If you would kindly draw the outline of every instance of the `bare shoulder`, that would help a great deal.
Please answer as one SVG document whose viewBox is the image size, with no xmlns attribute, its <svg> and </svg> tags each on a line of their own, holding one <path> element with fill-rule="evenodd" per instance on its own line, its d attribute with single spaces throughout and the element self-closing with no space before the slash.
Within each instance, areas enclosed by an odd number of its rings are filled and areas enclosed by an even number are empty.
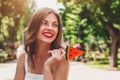
<svg viewBox="0 0 120 80">
<path fill-rule="evenodd" d="M 20 55 L 18 59 L 17 65 L 20 69 L 20 67 L 24 67 L 25 57 L 25 55 L 27 54 L 24 53 L 20 54 Z"/>
<path fill-rule="evenodd" d="M 24 66 L 25 58 L 25 53 L 22 53 L 19 57 L 17 64 L 16 71 L 15 75 L 14 80 L 24 80 L 25 70 L 25 64 Z"/>
<path fill-rule="evenodd" d="M 18 62 L 20 61 L 20 62 L 25 60 L 25 57 L 26 53 L 22 53 L 19 55 Z"/>
</svg>

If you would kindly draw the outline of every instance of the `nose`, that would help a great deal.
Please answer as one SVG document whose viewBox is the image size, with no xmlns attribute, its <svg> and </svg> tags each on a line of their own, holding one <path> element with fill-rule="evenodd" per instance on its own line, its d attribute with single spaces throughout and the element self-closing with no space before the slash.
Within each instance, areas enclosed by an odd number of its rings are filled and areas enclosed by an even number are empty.
<svg viewBox="0 0 120 80">
<path fill-rule="evenodd" d="M 53 29 L 52 25 L 50 23 L 47 27 L 47 31 L 48 29 L 49 31 Z"/>
</svg>

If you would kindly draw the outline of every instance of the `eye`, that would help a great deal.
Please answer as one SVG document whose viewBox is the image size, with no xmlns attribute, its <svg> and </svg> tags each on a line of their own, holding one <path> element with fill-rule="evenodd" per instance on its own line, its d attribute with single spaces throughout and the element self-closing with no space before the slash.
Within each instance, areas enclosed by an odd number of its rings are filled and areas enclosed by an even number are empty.
<svg viewBox="0 0 120 80">
<path fill-rule="evenodd" d="M 43 20 L 42 25 L 48 25 L 48 24 L 45 20 L 44 22 Z"/>
<path fill-rule="evenodd" d="M 58 24 L 54 23 L 56 24 L 53 24 L 53 27 L 58 27 Z"/>
</svg>

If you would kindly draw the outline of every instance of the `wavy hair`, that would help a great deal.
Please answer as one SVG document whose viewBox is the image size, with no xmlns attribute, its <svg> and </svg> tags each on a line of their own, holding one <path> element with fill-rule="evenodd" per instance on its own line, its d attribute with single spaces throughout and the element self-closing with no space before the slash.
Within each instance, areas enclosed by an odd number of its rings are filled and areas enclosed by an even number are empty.
<svg viewBox="0 0 120 80">
<path fill-rule="evenodd" d="M 51 49 L 56 49 L 61 47 L 62 35 L 62 26 L 61 22 L 60 17 L 56 11 L 50 8 L 45 7 L 43 8 L 42 8 L 35 12 L 32 16 L 30 20 L 28 25 L 25 30 L 25 41 L 24 39 L 25 50 L 28 56 L 28 65 L 34 68 L 34 64 L 33 57 L 35 50 L 35 45 L 36 47 L 35 43 L 37 38 L 36 37 L 39 31 L 39 29 L 43 19 L 50 13 L 56 14 L 54 15 L 57 17 L 58 23 L 58 33 L 56 38 L 51 44 L 50 49 L 53 50 Z"/>
</svg>

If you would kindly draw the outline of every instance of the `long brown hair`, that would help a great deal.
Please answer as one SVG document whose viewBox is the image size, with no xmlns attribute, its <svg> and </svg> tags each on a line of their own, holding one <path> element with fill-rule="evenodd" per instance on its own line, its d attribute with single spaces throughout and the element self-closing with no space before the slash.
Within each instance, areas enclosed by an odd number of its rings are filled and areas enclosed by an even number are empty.
<svg viewBox="0 0 120 80">
<path fill-rule="evenodd" d="M 35 48 L 36 44 L 35 46 L 36 37 L 38 33 L 39 29 L 43 19 L 50 13 L 51 13 L 55 14 L 58 20 L 58 33 L 56 39 L 51 43 L 51 47 L 50 47 L 52 51 L 52 49 L 56 49 L 61 47 L 62 35 L 62 27 L 60 18 L 58 14 L 55 10 L 45 7 L 43 8 L 42 8 L 35 12 L 32 16 L 26 29 L 25 30 L 25 41 L 24 39 L 25 50 L 28 56 L 28 65 L 32 67 L 33 68 L 34 68 L 34 64 L 33 57 L 35 50 Z"/>
</svg>

